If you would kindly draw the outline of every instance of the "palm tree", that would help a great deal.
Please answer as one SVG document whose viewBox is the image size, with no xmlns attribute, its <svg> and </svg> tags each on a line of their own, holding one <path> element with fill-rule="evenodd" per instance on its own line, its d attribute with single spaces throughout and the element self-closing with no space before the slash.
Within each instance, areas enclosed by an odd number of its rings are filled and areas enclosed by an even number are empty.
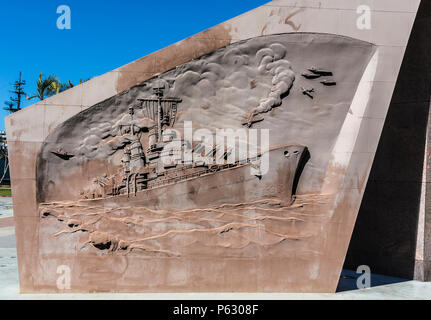
<svg viewBox="0 0 431 320">
<path fill-rule="evenodd" d="M 37 92 L 34 96 L 28 97 L 27 96 L 27 100 L 30 100 L 35 98 L 39 98 L 41 101 L 48 97 L 49 97 L 59 92 L 59 83 L 56 76 L 54 75 L 49 75 L 48 78 L 43 78 L 43 74 L 41 73 L 40 73 L 36 88 Z"/>
<path fill-rule="evenodd" d="M 61 92 L 65 91 L 74 87 L 74 86 L 69 79 L 68 82 L 69 83 L 62 83 L 58 81 L 54 82 L 53 85 L 54 88 L 56 93 L 57 94 Z"/>
<path fill-rule="evenodd" d="M 33 96 L 27 97 L 27 101 L 35 98 L 39 98 L 40 100 L 44 100 L 44 99 L 74 87 L 74 86 L 69 79 L 67 83 L 61 83 L 57 78 L 57 76 L 53 75 L 49 75 L 48 78 L 43 78 L 43 74 L 41 72 L 37 84 L 37 93 Z M 89 80 L 90 79 L 84 80 L 80 79 L 80 84 Z"/>
</svg>

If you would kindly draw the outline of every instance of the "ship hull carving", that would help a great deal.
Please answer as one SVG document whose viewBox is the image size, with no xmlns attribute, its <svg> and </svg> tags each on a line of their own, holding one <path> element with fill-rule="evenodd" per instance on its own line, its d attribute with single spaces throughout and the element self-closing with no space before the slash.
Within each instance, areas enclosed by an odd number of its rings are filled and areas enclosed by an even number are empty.
<svg viewBox="0 0 431 320">
<path fill-rule="evenodd" d="M 145 190 L 99 199 L 82 200 L 82 203 L 110 206 L 144 206 L 150 209 L 174 210 L 191 209 L 198 207 L 219 205 L 242 202 L 250 202 L 270 198 L 281 199 L 284 204 L 291 204 L 294 197 L 295 182 L 301 174 L 301 170 L 308 158 L 308 151 L 306 147 L 298 145 L 288 145 L 274 148 L 268 152 L 269 168 L 267 173 L 261 176 L 253 172 L 252 163 L 232 165 L 219 171 L 206 170 L 204 174 L 189 177 L 180 180 L 172 179 L 159 186 L 155 186 Z"/>
</svg>

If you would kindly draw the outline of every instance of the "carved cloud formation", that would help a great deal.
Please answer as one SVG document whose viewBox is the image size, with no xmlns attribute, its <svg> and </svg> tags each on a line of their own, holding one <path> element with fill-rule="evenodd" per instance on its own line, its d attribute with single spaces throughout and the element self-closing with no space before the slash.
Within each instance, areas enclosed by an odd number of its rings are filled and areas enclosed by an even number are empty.
<svg viewBox="0 0 431 320">
<path fill-rule="evenodd" d="M 273 44 L 267 49 L 259 50 L 256 56 L 260 63 L 258 68 L 259 72 L 264 73 L 268 72 L 273 75 L 271 92 L 267 98 L 262 99 L 258 107 L 254 108 L 251 112 L 252 116 L 259 114 L 268 112 L 272 110 L 272 108 L 280 106 L 282 102 L 282 96 L 288 93 L 293 84 L 295 79 L 295 75 L 291 68 L 290 62 L 282 58 L 286 55 L 286 51 L 285 47 L 279 44 Z"/>
<path fill-rule="evenodd" d="M 145 118 L 140 110 L 138 110 L 135 115 L 134 119 L 132 120 L 129 114 L 122 115 L 118 118 L 111 122 L 98 124 L 89 130 L 89 135 L 83 139 L 77 150 L 77 155 L 82 157 L 91 158 L 96 158 L 105 159 L 113 154 L 118 150 L 123 148 L 131 142 L 131 137 L 129 133 L 120 134 L 120 126 L 124 126 L 133 124 L 136 129 L 141 132 L 154 127 L 155 123 L 151 119 Z"/>
<path fill-rule="evenodd" d="M 149 81 L 146 87 L 140 89 L 139 97 L 143 98 L 152 95 L 151 89 L 157 82 L 157 86 L 164 85 L 166 95 L 184 99 L 180 106 L 179 123 L 185 120 L 193 121 L 193 125 L 207 128 L 211 130 L 229 128 L 241 128 L 244 120 L 255 115 L 268 112 L 281 105 L 283 95 L 287 94 L 294 83 L 295 75 L 291 67 L 291 63 L 286 59 L 287 51 L 285 46 L 279 43 L 263 46 L 257 41 L 253 46 L 248 43 L 243 43 L 231 48 L 225 48 L 207 57 L 192 61 L 154 79 Z M 118 136 L 118 124 L 128 122 L 129 118 L 127 111 L 106 122 L 94 123 L 77 150 L 76 154 L 83 157 L 105 159 L 131 142 L 128 135 Z M 131 100 L 131 104 L 136 106 L 135 111 L 135 118 L 137 123 L 142 122 L 142 127 L 150 127 L 152 123 L 147 123 L 149 119 L 144 119 L 136 100 Z"/>
<path fill-rule="evenodd" d="M 183 105 L 187 108 L 182 114 L 182 119 L 199 123 L 209 129 L 241 127 L 242 122 L 252 114 L 266 113 L 281 105 L 283 96 L 287 94 L 294 83 L 295 75 L 291 67 L 291 63 L 286 59 L 287 53 L 286 47 L 279 43 L 263 46 L 257 42 L 252 45 L 248 42 L 229 49 L 224 49 L 223 54 L 215 54 L 207 58 L 191 62 L 176 70 L 174 84 L 170 94 L 183 97 Z M 199 120 L 195 121 L 198 112 Z"/>
</svg>

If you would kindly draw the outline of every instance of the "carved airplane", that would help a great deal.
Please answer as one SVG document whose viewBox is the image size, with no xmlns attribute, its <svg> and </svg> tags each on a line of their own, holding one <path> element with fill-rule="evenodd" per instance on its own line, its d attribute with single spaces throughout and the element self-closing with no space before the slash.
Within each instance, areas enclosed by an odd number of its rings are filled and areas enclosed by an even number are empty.
<svg viewBox="0 0 431 320">
<path fill-rule="evenodd" d="M 56 151 L 52 151 L 51 153 L 64 160 L 69 160 L 75 156 L 66 152 L 60 148 Z"/>
<path fill-rule="evenodd" d="M 314 67 L 310 67 L 312 68 L 307 69 L 314 74 L 322 76 L 332 76 L 333 74 L 332 72 L 327 70 L 321 69 Z"/>
<path fill-rule="evenodd" d="M 311 98 L 312 99 L 314 99 L 314 96 L 311 94 L 316 92 L 315 91 L 314 88 L 308 89 L 304 89 L 306 88 L 301 87 L 302 93 L 307 96 Z"/>
<path fill-rule="evenodd" d="M 243 122 L 242 124 L 243 126 L 247 126 L 249 129 L 253 124 L 258 123 L 264 121 L 264 117 L 260 116 L 256 117 L 256 116 L 252 118 Z"/>
<path fill-rule="evenodd" d="M 303 73 L 302 76 L 307 79 L 313 80 L 314 79 L 320 78 L 322 75 L 314 73 Z"/>
<path fill-rule="evenodd" d="M 335 86 L 336 84 L 336 82 L 332 80 L 326 80 L 328 79 L 321 81 L 322 84 L 326 86 Z"/>
</svg>

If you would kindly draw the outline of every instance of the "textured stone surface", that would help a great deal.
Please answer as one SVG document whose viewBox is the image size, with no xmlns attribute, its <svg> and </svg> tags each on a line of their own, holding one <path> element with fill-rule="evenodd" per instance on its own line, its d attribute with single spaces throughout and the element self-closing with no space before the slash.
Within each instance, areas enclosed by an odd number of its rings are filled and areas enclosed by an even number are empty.
<svg viewBox="0 0 431 320">
<path fill-rule="evenodd" d="M 130 64 L 87 82 L 70 92 L 30 107 L 5 119 L 9 142 L 20 142 L 11 146 L 11 153 L 18 153 L 23 147 L 20 143 L 27 142 L 26 149 L 31 150 L 25 162 L 32 166 L 36 160 L 38 146 L 45 141 L 55 143 L 57 139 L 50 140 L 50 134 L 56 127 L 80 111 L 93 106 L 151 78 L 154 74 L 163 73 L 177 66 L 234 43 L 258 36 L 293 32 L 292 49 L 310 45 L 310 33 L 327 33 L 350 37 L 376 45 L 372 58 L 357 70 L 359 83 L 347 83 L 346 92 L 351 95 L 351 107 L 346 109 L 339 134 L 332 139 L 325 151 L 313 152 L 313 162 L 322 158 L 330 159 L 328 168 L 320 179 L 310 174 L 311 170 L 304 170 L 305 184 L 302 188 L 303 192 L 321 188 L 321 192 L 336 193 L 338 197 L 325 212 L 330 219 L 325 228 L 320 255 L 311 261 L 304 256 L 299 264 L 293 259 L 287 264 L 279 256 L 230 262 L 223 260 L 206 261 L 202 259 L 192 258 L 188 260 L 162 259 L 155 261 L 138 257 L 129 261 L 127 257 L 107 255 L 94 255 L 78 256 L 46 242 L 48 230 L 41 231 L 36 199 L 36 170 L 12 168 L 12 183 L 16 221 L 21 290 L 25 292 L 56 291 L 56 268 L 60 265 L 73 265 L 72 277 L 75 281 L 71 291 L 274 291 L 331 292 L 335 291 L 379 137 L 390 99 L 391 88 L 393 89 L 419 1 L 410 1 L 407 7 L 397 3 L 396 10 L 390 10 L 394 4 L 370 2 L 374 24 L 372 31 L 356 29 L 356 3 L 343 1 L 321 1 L 320 7 L 317 1 L 285 1 L 275 1 Z M 338 62 L 324 55 L 328 53 L 325 48 L 315 60 L 329 68 L 344 67 L 336 72 L 344 75 L 352 70 L 343 58 Z M 313 106 L 302 93 L 293 91 L 286 100 L 301 102 L 293 109 L 292 116 L 301 118 L 301 109 Z M 335 121 L 323 112 L 320 121 L 310 123 L 307 128 L 317 136 L 321 133 L 317 124 L 326 127 Z M 316 104 L 327 97 L 339 101 L 344 95 L 325 93 L 316 100 Z M 386 83 L 385 94 L 380 94 L 379 87 L 382 81 Z M 343 89 L 343 76 L 336 85 Z M 299 80 L 302 70 L 294 70 Z M 323 169 L 322 160 L 317 168 Z M 273 117 L 277 122 L 277 109 Z M 310 269 L 300 268 L 306 264 Z"/>
<path fill-rule="evenodd" d="M 56 290 L 47 285 L 55 282 L 56 273 L 51 271 L 61 260 L 69 266 L 71 257 L 76 260 L 72 280 L 76 291 L 87 290 L 154 291 L 318 291 L 330 286 L 321 275 L 330 272 L 331 264 L 318 261 L 330 249 L 323 244 L 332 236 L 326 232 L 330 221 L 332 194 L 321 193 L 331 153 L 327 152 L 337 139 L 350 108 L 353 113 L 359 110 L 352 106 L 352 100 L 364 110 L 366 104 L 355 96 L 355 92 L 376 48 L 371 44 L 340 36 L 315 34 L 284 34 L 273 36 L 264 36 L 230 45 L 168 72 L 85 110 L 56 128 L 46 139 L 39 154 L 37 165 L 38 198 L 40 217 L 38 253 L 41 267 L 32 272 L 41 290 Z M 115 124 L 127 121 L 129 107 L 135 105 L 139 98 L 150 96 L 153 86 L 164 83 L 166 96 L 181 98 L 174 129 L 181 131 L 185 121 L 192 121 L 195 128 L 206 128 L 214 132 L 218 129 L 240 129 L 251 109 L 265 119 L 252 127 L 269 130 L 269 146 L 298 143 L 307 146 L 311 157 L 298 181 L 297 198 L 291 207 L 288 183 L 284 185 L 282 195 L 273 187 L 282 176 L 294 176 L 296 168 L 281 165 L 285 157 L 273 150 L 270 155 L 270 171 L 254 182 L 248 180 L 248 169 L 222 172 L 192 181 L 140 192 L 137 196 L 100 199 L 79 202 L 81 192 L 91 187 L 93 180 L 108 172 L 123 171 L 119 159 L 128 140 L 116 135 Z M 325 65 L 334 75 L 311 81 L 291 70 L 305 71 L 313 65 Z M 380 128 L 371 120 L 362 121 L 366 133 L 371 134 Z M 61 159 L 51 152 L 61 148 L 75 157 L 68 160 Z M 326 78 L 338 80 L 336 86 L 326 87 L 319 82 Z M 312 99 L 304 94 L 301 87 L 316 87 Z M 366 170 L 357 163 L 353 180 Z M 136 122 L 143 117 L 139 105 L 135 109 Z M 106 269 L 102 276 L 91 273 L 93 269 Z M 277 268 L 288 268 L 291 272 L 283 276 Z M 364 135 L 365 142 L 357 142 L 367 147 L 369 135 Z M 240 183 L 236 180 L 239 173 L 246 180 Z M 284 96 L 281 105 L 277 104 L 278 96 Z M 112 267 L 107 269 L 106 260 L 111 260 Z M 157 265 L 155 274 L 147 271 Z M 348 144 L 350 153 L 355 145 Z M 143 132 L 143 144 L 148 139 Z"/>
</svg>

